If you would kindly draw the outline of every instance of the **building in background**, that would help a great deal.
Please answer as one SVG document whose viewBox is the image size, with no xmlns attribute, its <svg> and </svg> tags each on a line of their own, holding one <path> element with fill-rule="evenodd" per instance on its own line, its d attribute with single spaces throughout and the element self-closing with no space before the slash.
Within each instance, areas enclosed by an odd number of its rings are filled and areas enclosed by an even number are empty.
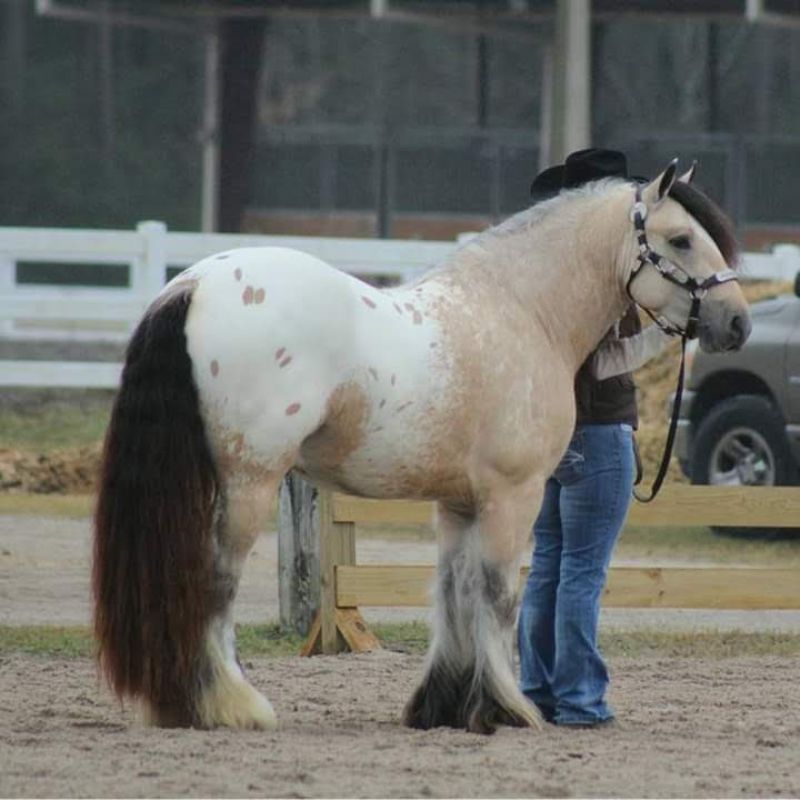
<svg viewBox="0 0 800 800">
<path fill-rule="evenodd" d="M 555 0 L 468 0 L 249 4 L 212 7 L 236 17 L 239 26 L 260 25 L 258 63 L 232 65 L 250 78 L 253 88 L 245 146 L 222 147 L 222 184 L 238 173 L 243 228 L 254 231 L 448 239 L 463 230 L 475 230 L 526 206 L 530 180 L 546 157 L 553 108 L 552 73 L 558 61 Z M 144 218 L 164 219 L 172 228 L 197 229 L 200 215 L 205 86 L 203 35 L 209 16 L 189 17 L 168 3 L 71 2 L 75 8 L 96 12 L 93 22 L 38 16 L 29 0 L 0 0 L 0 95 L 5 112 L 0 119 L 0 166 L 5 182 L 0 198 L 0 225 L 127 227 Z M 749 22 L 745 13 L 753 2 L 633 2 L 594 0 L 589 35 L 589 133 L 591 145 L 625 149 L 637 174 L 652 174 L 674 155 L 700 161 L 699 180 L 735 218 L 749 248 L 775 241 L 798 240 L 800 152 L 800 28 L 789 13 L 796 3 L 767 3 L 765 21 Z M 162 25 L 115 24 L 132 9 L 163 21 Z"/>
</svg>

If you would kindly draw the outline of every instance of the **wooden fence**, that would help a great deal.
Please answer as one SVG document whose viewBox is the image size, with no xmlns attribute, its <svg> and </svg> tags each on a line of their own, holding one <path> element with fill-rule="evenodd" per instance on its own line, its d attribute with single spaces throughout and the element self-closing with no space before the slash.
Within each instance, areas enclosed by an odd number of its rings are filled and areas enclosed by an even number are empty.
<svg viewBox="0 0 800 800">
<path fill-rule="evenodd" d="M 428 525 L 432 523 L 433 505 L 426 502 L 369 500 L 322 492 L 319 497 L 321 606 L 303 651 L 307 655 L 319 651 L 333 653 L 344 649 L 367 650 L 381 646 L 359 615 L 358 606 L 426 606 L 430 601 L 429 590 L 435 575 L 434 565 L 359 565 L 356 561 L 355 535 L 357 526 L 389 524 Z M 692 567 L 652 566 L 612 567 L 603 600 L 606 607 L 736 609 L 800 609 L 800 568 L 721 566 Z M 657 500 L 650 504 L 632 503 L 626 526 L 671 527 L 685 526 L 800 527 L 800 490 L 793 487 L 722 487 L 676 485 L 665 487 Z M 527 575 L 527 569 L 522 569 L 520 581 Z"/>
</svg>

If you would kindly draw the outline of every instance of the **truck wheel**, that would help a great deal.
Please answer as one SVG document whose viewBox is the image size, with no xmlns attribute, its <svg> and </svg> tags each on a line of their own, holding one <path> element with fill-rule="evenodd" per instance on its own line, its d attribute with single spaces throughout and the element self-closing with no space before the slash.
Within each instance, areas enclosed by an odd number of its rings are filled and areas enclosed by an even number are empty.
<svg viewBox="0 0 800 800">
<path fill-rule="evenodd" d="M 786 438 L 782 416 L 767 398 L 755 395 L 739 395 L 724 401 L 712 408 L 699 424 L 693 441 L 690 465 L 691 482 L 695 484 L 739 486 L 766 486 L 797 485 L 798 473 Z M 715 532 L 731 536 L 775 539 L 794 535 L 794 529 L 714 527 Z"/>
</svg>

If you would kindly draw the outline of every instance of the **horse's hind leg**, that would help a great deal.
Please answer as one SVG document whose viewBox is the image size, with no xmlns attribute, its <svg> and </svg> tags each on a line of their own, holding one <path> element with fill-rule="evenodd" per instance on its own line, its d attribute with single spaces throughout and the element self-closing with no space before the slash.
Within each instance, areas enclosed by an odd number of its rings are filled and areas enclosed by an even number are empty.
<svg viewBox="0 0 800 800">
<path fill-rule="evenodd" d="M 512 667 L 513 641 L 519 571 L 519 552 L 528 539 L 531 509 L 535 509 L 536 491 L 532 489 L 519 498 L 509 496 L 502 502 L 487 503 L 484 511 L 476 517 L 467 517 L 439 506 L 440 553 L 437 579 L 434 630 L 423 681 L 406 707 L 404 720 L 407 725 L 425 729 L 438 726 L 464 727 L 474 732 L 492 733 L 498 724 L 540 727 L 540 718 L 536 709 L 519 690 Z"/>
<path fill-rule="evenodd" d="M 198 702 L 198 716 L 203 727 L 224 726 L 246 728 L 271 729 L 276 727 L 276 718 L 271 705 L 247 680 L 237 656 L 232 610 L 244 562 L 265 522 L 272 507 L 282 475 L 274 474 L 256 481 L 235 477 L 225 483 L 219 498 L 214 539 L 214 564 L 211 619 L 205 636 L 205 653 L 207 668 L 201 673 Z"/>
</svg>

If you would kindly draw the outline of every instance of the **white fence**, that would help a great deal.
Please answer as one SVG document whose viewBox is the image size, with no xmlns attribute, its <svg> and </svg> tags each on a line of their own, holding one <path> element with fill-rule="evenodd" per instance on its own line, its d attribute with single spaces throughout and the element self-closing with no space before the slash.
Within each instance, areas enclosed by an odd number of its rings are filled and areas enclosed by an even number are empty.
<svg viewBox="0 0 800 800">
<path fill-rule="evenodd" d="M 211 254 L 242 246 L 286 246 L 306 251 L 351 274 L 408 280 L 446 258 L 457 245 L 453 242 L 433 242 L 168 232 L 163 222 L 141 222 L 134 231 L 15 228 L 0 228 L 0 338 L 15 340 L 100 341 L 124 342 L 149 302 L 166 282 L 168 270 L 187 266 Z M 37 386 L 116 387 L 121 365 L 111 363 L 24 361 L 0 360 L 0 386 Z M 18 265 L 27 263 L 115 265 L 129 270 L 128 286 L 112 288 L 27 284 L 19 282 Z M 780 244 L 770 253 L 749 253 L 744 255 L 742 273 L 748 279 L 793 280 L 800 269 L 800 247 Z"/>
</svg>

